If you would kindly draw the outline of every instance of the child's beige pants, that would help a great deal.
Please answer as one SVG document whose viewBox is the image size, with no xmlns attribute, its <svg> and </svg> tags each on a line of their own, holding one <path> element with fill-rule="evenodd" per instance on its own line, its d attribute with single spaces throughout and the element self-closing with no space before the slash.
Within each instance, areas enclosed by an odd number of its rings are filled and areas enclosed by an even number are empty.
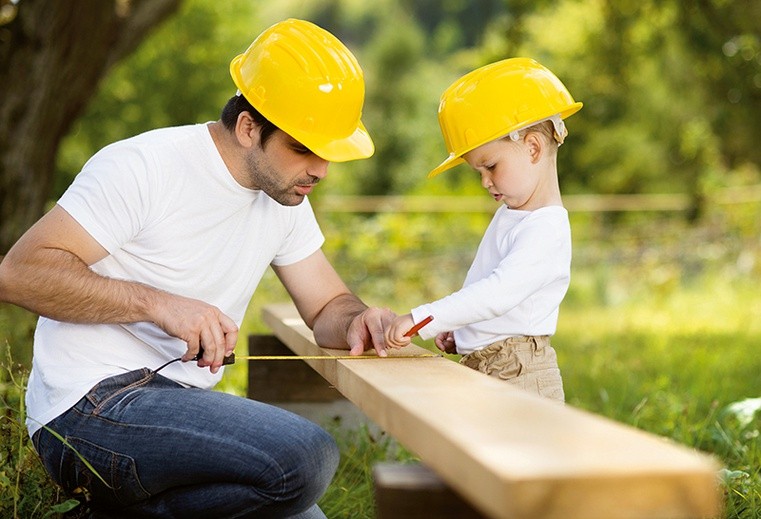
<svg viewBox="0 0 761 519">
<path fill-rule="evenodd" d="M 463 356 L 460 360 L 461 364 L 494 377 L 504 380 L 517 387 L 555 400 L 564 401 L 564 394 L 560 372 L 555 351 L 550 344 L 549 336 L 522 336 L 509 338 L 490 344 L 482 349 Z"/>
</svg>

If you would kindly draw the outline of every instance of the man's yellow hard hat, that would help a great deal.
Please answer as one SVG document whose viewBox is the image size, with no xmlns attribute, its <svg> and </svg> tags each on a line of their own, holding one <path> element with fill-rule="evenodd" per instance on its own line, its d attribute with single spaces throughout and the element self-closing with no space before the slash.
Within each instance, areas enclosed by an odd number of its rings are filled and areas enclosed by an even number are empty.
<svg viewBox="0 0 761 519">
<path fill-rule="evenodd" d="M 370 157 L 374 152 L 373 142 L 361 121 L 365 89 L 362 69 L 349 49 L 332 34 L 309 21 L 289 19 L 273 25 L 258 36 L 244 53 L 235 57 L 230 64 L 230 72 L 237 88 L 253 107 L 274 124 L 323 159 L 334 162 L 341 162 Z"/>
<path fill-rule="evenodd" d="M 576 102 L 561 81 L 549 70 L 531 58 L 510 58 L 481 67 L 467 74 L 456 81 L 442 94 L 438 112 L 439 122 L 449 156 L 428 174 L 429 179 L 463 162 L 462 155 L 484 144 L 541 121 L 555 119 L 556 129 L 559 123 L 562 127 L 562 120 L 581 109 L 582 103 Z"/>
</svg>

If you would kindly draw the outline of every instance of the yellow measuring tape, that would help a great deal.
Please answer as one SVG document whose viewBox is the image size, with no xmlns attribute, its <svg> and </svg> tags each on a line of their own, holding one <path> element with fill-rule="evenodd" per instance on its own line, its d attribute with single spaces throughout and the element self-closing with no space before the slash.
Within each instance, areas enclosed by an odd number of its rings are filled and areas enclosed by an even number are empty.
<svg viewBox="0 0 761 519">
<path fill-rule="evenodd" d="M 441 357 L 441 355 L 433 354 L 405 355 L 390 355 L 386 357 L 382 357 L 375 355 L 359 355 L 355 356 L 349 355 L 329 356 L 331 355 L 291 356 L 264 355 L 242 356 L 236 357 L 234 353 L 224 359 L 223 365 L 227 365 L 234 364 L 236 360 L 365 360 L 388 359 L 406 359 L 429 358 Z"/>
<path fill-rule="evenodd" d="M 301 356 L 295 355 L 286 356 L 266 355 L 241 356 L 236 358 L 235 354 L 233 353 L 223 359 L 223 365 L 229 365 L 234 364 L 236 360 L 298 360 L 359 360 L 382 359 L 407 359 L 428 358 L 441 357 L 442 355 L 433 353 L 429 354 L 409 355 L 390 355 L 385 357 L 381 357 L 377 355 L 340 355 L 336 356 L 324 355 Z M 423 327 L 433 320 L 433 316 L 428 316 L 417 324 L 404 334 L 404 337 L 413 337 Z M 201 347 L 197 355 L 191 360 L 196 361 L 202 357 L 203 353 L 203 348 Z M 165 365 L 158 369 L 163 369 Z"/>
<path fill-rule="evenodd" d="M 236 357 L 233 353 L 223 359 L 223 365 L 232 365 L 238 360 L 264 360 L 268 361 L 273 360 L 365 360 L 388 359 L 407 359 L 430 358 L 440 357 L 443 355 L 431 354 L 409 355 L 390 355 L 386 357 L 382 357 L 375 355 L 359 355 L 355 356 L 347 355 L 333 356 L 327 355 L 305 356 L 294 356 L 290 355 L 282 356 L 272 355 L 250 356 L 244 356 Z M 181 356 L 165 363 L 153 371 L 154 375 L 170 364 L 177 362 L 182 361 Z M 198 361 L 204 352 L 200 351 L 191 361 Z"/>
</svg>

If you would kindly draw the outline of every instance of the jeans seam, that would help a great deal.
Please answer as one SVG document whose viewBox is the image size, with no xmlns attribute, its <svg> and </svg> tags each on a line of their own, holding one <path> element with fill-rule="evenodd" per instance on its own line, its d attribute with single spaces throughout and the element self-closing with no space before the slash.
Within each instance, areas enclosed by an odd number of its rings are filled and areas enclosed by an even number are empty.
<svg viewBox="0 0 761 519">
<path fill-rule="evenodd" d="M 144 377 L 126 386 L 120 388 L 108 395 L 101 401 L 96 404 L 91 415 L 98 416 L 105 406 L 114 398 L 126 392 L 145 385 L 152 380 L 155 374 L 154 372 L 149 371 Z"/>
<path fill-rule="evenodd" d="M 144 499 L 151 497 L 151 493 L 144 487 L 135 466 L 135 460 L 127 454 L 112 449 L 78 436 L 74 435 L 67 435 L 65 438 L 71 449 L 77 452 L 75 446 L 79 446 L 80 448 L 87 447 L 88 449 L 100 451 L 107 454 L 109 459 L 108 473 L 93 473 L 98 479 L 103 478 L 107 486 L 115 499 L 123 504 L 130 504 L 124 501 L 122 496 L 116 492 L 121 487 L 120 483 L 127 481 L 134 483 L 133 489 L 136 485 L 136 492 Z M 119 461 L 124 460 L 129 473 L 125 473 L 120 470 Z M 61 456 L 61 477 L 63 474 L 63 466 L 64 456 Z M 98 484 L 97 480 L 92 479 L 88 487 Z M 90 467 L 86 466 L 87 472 L 94 472 Z"/>
</svg>

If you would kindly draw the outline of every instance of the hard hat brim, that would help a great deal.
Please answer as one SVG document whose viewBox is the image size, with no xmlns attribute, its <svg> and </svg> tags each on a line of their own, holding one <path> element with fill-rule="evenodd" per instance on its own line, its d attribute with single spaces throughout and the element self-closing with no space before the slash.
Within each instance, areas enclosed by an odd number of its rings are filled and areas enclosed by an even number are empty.
<svg viewBox="0 0 761 519">
<path fill-rule="evenodd" d="M 432 178 L 464 162 L 462 156 L 484 144 L 488 143 L 506 136 L 512 131 L 518 130 L 529 127 L 544 119 L 542 118 L 535 121 L 531 121 L 522 125 L 517 128 L 509 128 L 505 134 L 505 129 L 501 129 L 497 134 L 485 137 L 477 141 L 470 146 L 462 150 L 458 153 L 453 152 L 438 166 L 428 173 L 427 178 Z M 583 106 L 583 102 L 576 102 L 558 114 L 563 120 L 578 112 Z"/>
<path fill-rule="evenodd" d="M 372 140 L 368 132 L 362 122 L 360 121 L 354 133 L 343 139 L 333 140 L 323 143 L 310 143 L 310 136 L 305 135 L 301 141 L 297 136 L 292 136 L 306 146 L 316 155 L 330 162 L 344 162 L 361 159 L 369 158 L 374 154 L 375 148 Z"/>
<path fill-rule="evenodd" d="M 465 162 L 465 161 L 461 156 L 457 156 L 454 154 L 452 154 L 439 165 L 428 173 L 427 178 L 433 178 L 437 176 L 445 171 Z"/>
</svg>

